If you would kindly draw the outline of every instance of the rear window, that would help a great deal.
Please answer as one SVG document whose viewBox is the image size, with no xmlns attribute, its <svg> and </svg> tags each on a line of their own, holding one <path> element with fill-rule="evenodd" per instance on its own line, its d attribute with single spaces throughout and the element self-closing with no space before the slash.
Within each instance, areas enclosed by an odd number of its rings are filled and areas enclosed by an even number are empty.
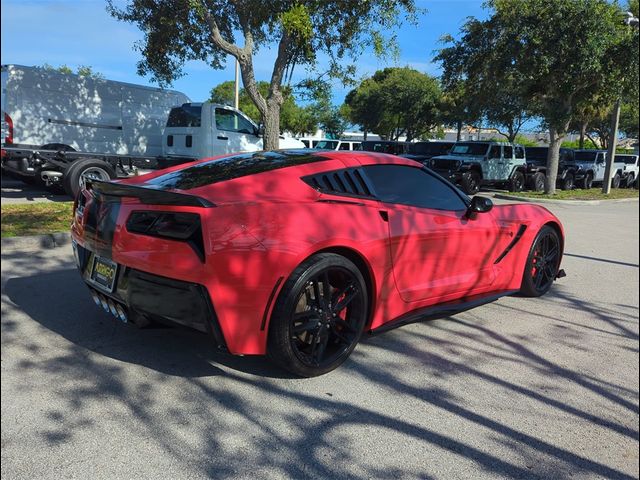
<svg viewBox="0 0 640 480">
<path fill-rule="evenodd" d="M 188 190 L 224 181 L 296 165 L 300 165 L 325 160 L 321 154 L 309 154 L 308 150 L 301 150 L 295 151 L 263 152 L 239 154 L 217 160 L 212 160 L 159 176 L 149 180 L 144 184 L 156 189 L 165 190 L 171 189 Z"/>
<path fill-rule="evenodd" d="M 171 110 L 167 122 L 167 127 L 201 127 L 201 118 L 202 106 L 198 106 L 189 104 L 183 104 L 182 106 L 173 108 Z"/>
</svg>

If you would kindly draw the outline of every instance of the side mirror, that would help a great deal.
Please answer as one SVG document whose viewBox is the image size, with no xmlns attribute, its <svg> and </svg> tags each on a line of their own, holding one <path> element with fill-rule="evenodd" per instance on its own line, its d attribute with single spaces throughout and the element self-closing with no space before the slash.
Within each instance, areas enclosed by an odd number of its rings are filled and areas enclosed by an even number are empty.
<svg viewBox="0 0 640 480">
<path fill-rule="evenodd" d="M 466 218 L 473 219 L 479 213 L 485 213 L 490 211 L 493 207 L 493 203 L 491 199 L 487 197 L 479 196 L 474 196 L 471 201 L 466 213 Z"/>
</svg>

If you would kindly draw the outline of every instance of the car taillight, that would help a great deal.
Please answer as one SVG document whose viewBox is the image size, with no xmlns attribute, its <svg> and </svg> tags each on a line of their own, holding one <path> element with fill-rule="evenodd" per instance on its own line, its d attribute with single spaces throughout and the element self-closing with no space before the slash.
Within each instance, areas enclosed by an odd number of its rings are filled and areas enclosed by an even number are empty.
<svg viewBox="0 0 640 480">
<path fill-rule="evenodd" d="M 191 213 L 171 212 L 141 211 L 133 211 L 127 220 L 126 227 L 129 232 L 139 234 L 188 242 L 198 255 L 201 261 L 205 262 L 203 240 L 200 217 L 198 214 Z"/>
<path fill-rule="evenodd" d="M 4 115 L 4 119 L 7 129 L 6 134 L 4 139 L 4 143 L 8 145 L 13 143 L 13 122 L 10 116 L 5 112 Z"/>
</svg>

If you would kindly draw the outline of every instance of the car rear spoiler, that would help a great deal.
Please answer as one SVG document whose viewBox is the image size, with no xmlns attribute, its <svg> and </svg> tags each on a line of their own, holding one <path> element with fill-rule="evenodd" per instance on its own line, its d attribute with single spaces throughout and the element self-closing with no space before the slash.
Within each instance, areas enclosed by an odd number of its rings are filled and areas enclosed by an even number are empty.
<svg viewBox="0 0 640 480">
<path fill-rule="evenodd" d="M 192 195 L 144 187 L 112 182 L 96 180 L 91 180 L 86 182 L 86 189 L 101 195 L 116 197 L 131 197 L 139 199 L 142 203 L 156 205 L 192 206 L 209 208 L 217 205 L 204 198 Z"/>
</svg>

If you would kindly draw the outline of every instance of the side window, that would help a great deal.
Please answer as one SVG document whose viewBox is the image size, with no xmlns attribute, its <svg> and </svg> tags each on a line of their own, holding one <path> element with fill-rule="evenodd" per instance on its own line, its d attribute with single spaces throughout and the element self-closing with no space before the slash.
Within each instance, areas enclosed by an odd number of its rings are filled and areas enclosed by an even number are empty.
<svg viewBox="0 0 640 480">
<path fill-rule="evenodd" d="M 338 150 L 349 150 L 349 143 L 345 142 L 341 142 L 339 146 Z"/>
<path fill-rule="evenodd" d="M 521 159 L 525 158 L 525 152 L 524 147 L 518 146 L 519 147 L 515 147 L 515 158 L 517 159 Z"/>
<path fill-rule="evenodd" d="M 234 111 L 220 108 L 215 108 L 215 121 L 217 130 L 242 133 L 253 134 L 255 129 L 252 123 L 245 118 Z"/>
<path fill-rule="evenodd" d="M 362 144 L 358 142 L 354 142 L 353 145 L 353 149 L 354 151 L 357 150 L 359 151 L 362 150 Z"/>
<path fill-rule="evenodd" d="M 501 146 L 497 145 L 493 145 L 490 149 L 489 152 L 489 157 L 487 158 L 501 158 Z"/>
<path fill-rule="evenodd" d="M 503 145 L 504 158 L 507 159 L 512 159 L 513 157 L 513 148 L 514 147 L 505 145 L 504 147 Z"/>
<path fill-rule="evenodd" d="M 399 165 L 373 165 L 364 167 L 364 171 L 371 182 L 377 196 L 382 202 L 407 205 L 425 208 L 454 211 L 465 210 L 467 206 L 461 195 L 456 192 L 453 187 L 424 170 L 414 167 Z"/>
</svg>

